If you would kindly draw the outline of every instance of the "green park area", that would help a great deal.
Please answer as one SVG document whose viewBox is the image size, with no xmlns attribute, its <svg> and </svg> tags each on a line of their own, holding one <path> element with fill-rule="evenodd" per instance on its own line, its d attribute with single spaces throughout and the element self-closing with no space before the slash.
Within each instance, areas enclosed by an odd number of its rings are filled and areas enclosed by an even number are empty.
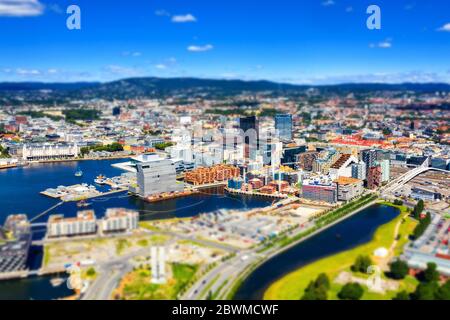
<svg viewBox="0 0 450 320">
<path fill-rule="evenodd" d="M 325 274 L 330 280 L 328 294 L 326 295 L 328 300 L 339 299 L 338 295 L 341 291 L 344 285 L 336 283 L 334 280 L 343 272 L 347 272 L 353 276 L 360 278 L 369 278 L 368 274 L 352 271 L 352 267 L 359 257 L 370 257 L 372 263 L 380 266 L 381 268 L 386 265 L 386 261 L 377 260 L 373 255 L 374 251 L 380 248 L 384 248 L 389 249 L 389 257 L 398 256 L 401 252 L 409 237 L 417 225 L 417 221 L 408 216 L 408 212 L 406 207 L 382 202 L 381 204 L 389 205 L 397 207 L 401 212 L 395 219 L 377 229 L 371 241 L 367 243 L 354 248 L 320 260 L 305 266 L 285 276 L 272 284 L 264 294 L 264 299 L 269 300 L 298 300 L 304 298 L 305 290 L 321 274 Z M 413 292 L 417 284 L 417 279 L 407 276 L 398 283 L 398 290 L 394 291 L 387 291 L 383 294 L 369 292 L 366 286 L 360 286 L 364 289 L 361 299 L 368 300 L 375 300 L 392 299 L 400 291 Z M 382 278 L 387 278 L 383 273 Z"/>
<path fill-rule="evenodd" d="M 198 270 L 198 266 L 196 265 L 173 263 L 171 266 L 171 275 L 165 284 L 155 284 L 151 283 L 151 271 L 148 269 L 138 269 L 132 272 L 125 277 L 114 295 L 116 299 L 131 300 L 173 300 L 177 299 L 178 295 L 193 279 Z"/>
</svg>

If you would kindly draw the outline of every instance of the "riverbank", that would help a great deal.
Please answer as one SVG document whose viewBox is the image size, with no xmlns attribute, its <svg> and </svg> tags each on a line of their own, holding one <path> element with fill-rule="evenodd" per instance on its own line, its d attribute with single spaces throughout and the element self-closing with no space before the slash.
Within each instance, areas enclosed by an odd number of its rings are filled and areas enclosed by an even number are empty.
<svg viewBox="0 0 450 320">
<path fill-rule="evenodd" d="M 260 254 L 266 252 L 266 256 L 260 259 L 256 262 L 248 266 L 234 282 L 229 286 L 229 290 L 222 295 L 229 299 L 233 299 L 235 295 L 239 290 L 241 285 L 245 282 L 245 279 L 251 275 L 253 271 L 258 269 L 261 266 L 285 252 L 318 235 L 328 229 L 333 227 L 357 214 L 358 213 L 371 207 L 378 202 L 377 198 L 370 198 L 370 197 L 365 200 L 359 199 L 344 206 L 330 212 L 321 218 L 330 217 L 334 217 L 334 219 L 315 227 L 311 229 L 297 234 L 292 237 L 284 237 L 264 247 L 257 252 Z M 355 209 L 349 212 L 341 211 L 344 207 L 353 208 Z M 335 215 L 336 213 L 340 213 L 340 215 Z"/>
<path fill-rule="evenodd" d="M 399 253 L 404 245 L 407 241 L 407 236 L 414 229 L 416 222 L 412 219 L 406 216 L 406 207 L 395 206 L 389 203 L 380 202 L 381 205 L 385 205 L 396 208 L 399 212 L 398 216 L 391 221 L 379 227 L 369 242 L 351 249 L 317 261 L 302 267 L 281 278 L 274 283 L 264 292 L 264 300 L 297 300 L 301 298 L 307 285 L 321 273 L 326 273 L 332 281 L 343 271 L 349 271 L 351 266 L 359 255 L 365 255 L 372 256 L 373 252 L 380 247 L 391 248 L 393 243 L 396 244 L 393 250 L 395 254 Z M 396 293 L 391 291 L 383 295 L 372 293 L 366 290 L 362 299 L 391 299 Z M 334 283 L 333 282 L 329 294 L 329 299 L 336 299 L 341 286 Z M 410 289 L 407 281 L 400 285 L 400 290 L 406 289 Z M 397 234 L 401 236 L 396 243 Z"/>
</svg>

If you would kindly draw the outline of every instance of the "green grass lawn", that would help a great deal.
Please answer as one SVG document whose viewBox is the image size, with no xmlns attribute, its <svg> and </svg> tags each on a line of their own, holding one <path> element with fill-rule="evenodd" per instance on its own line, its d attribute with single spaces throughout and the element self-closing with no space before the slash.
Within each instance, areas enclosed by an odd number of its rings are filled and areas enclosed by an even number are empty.
<svg viewBox="0 0 450 320">
<path fill-rule="evenodd" d="M 351 266 L 359 255 L 367 255 L 371 256 L 376 249 L 380 247 L 390 248 L 394 240 L 394 233 L 396 225 L 404 219 L 400 226 L 399 232 L 400 238 L 398 243 L 394 250 L 395 254 L 399 254 L 407 240 L 407 236 L 414 228 L 417 222 L 410 218 L 403 219 L 407 212 L 407 208 L 396 206 L 402 212 L 399 216 L 390 222 L 378 228 L 370 242 L 352 249 L 317 261 L 311 264 L 305 266 L 291 273 L 280 279 L 271 285 L 264 295 L 264 299 L 269 300 L 298 300 L 303 296 L 304 290 L 312 279 L 313 280 L 321 273 L 326 273 L 330 278 L 332 282 L 341 271 L 349 271 Z M 383 299 L 390 299 L 397 293 L 393 292 L 382 295 L 369 292 L 366 290 L 362 299 L 372 299 L 376 300 Z M 407 279 L 400 284 L 400 290 L 407 289 L 408 291 L 414 289 L 414 279 Z M 329 292 L 329 299 L 337 299 L 337 294 L 342 286 L 333 283 Z M 358 274 L 357 276 L 363 277 L 365 275 Z"/>
<path fill-rule="evenodd" d="M 128 281 L 124 286 L 122 291 L 121 298 L 128 300 L 175 300 L 180 290 L 188 284 L 194 276 L 198 270 L 198 265 L 180 264 L 172 264 L 172 278 L 168 280 L 166 284 L 151 284 L 151 272 L 146 269 L 142 269 L 136 270 L 127 276 Z"/>
</svg>

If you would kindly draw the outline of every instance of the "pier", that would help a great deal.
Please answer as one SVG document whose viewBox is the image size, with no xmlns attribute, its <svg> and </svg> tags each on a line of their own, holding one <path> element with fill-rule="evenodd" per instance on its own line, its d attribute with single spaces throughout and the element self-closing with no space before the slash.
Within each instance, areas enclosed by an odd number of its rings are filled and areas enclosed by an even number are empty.
<svg viewBox="0 0 450 320">
<path fill-rule="evenodd" d="M 284 194 L 269 194 L 257 192 L 251 192 L 234 189 L 231 189 L 227 187 L 225 187 L 225 191 L 232 194 L 236 194 L 252 196 L 256 196 L 269 198 L 280 199 L 284 199 L 288 198 L 288 196 Z"/>
</svg>

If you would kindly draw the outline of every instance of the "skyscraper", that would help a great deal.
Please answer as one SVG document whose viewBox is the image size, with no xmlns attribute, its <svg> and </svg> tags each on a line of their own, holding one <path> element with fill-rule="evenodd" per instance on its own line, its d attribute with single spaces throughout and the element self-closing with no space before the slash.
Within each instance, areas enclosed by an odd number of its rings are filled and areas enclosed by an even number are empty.
<svg viewBox="0 0 450 320">
<path fill-rule="evenodd" d="M 378 153 L 377 150 L 371 149 L 369 150 L 363 150 L 361 154 L 361 159 L 366 165 L 366 171 L 367 175 L 369 173 L 369 169 L 376 166 L 377 164 L 378 157 Z"/>
<path fill-rule="evenodd" d="M 275 117 L 275 128 L 277 131 L 279 138 L 283 140 L 288 140 L 288 141 L 292 140 L 292 131 L 293 127 L 292 122 L 292 115 L 286 114 L 277 114 Z"/>
<path fill-rule="evenodd" d="M 257 151 L 259 147 L 259 124 L 256 116 L 248 116 L 250 117 L 240 118 L 240 128 L 243 132 L 243 141 L 245 145 L 244 150 L 244 154 L 245 158 L 255 158 Z"/>
<path fill-rule="evenodd" d="M 252 129 L 255 130 L 257 138 L 258 140 L 259 138 L 259 124 L 257 119 L 256 116 L 250 116 L 248 117 L 240 118 L 240 129 L 245 133 L 243 134 L 247 133 L 247 131 Z M 244 142 L 248 144 L 250 142 L 247 140 Z"/>
</svg>

